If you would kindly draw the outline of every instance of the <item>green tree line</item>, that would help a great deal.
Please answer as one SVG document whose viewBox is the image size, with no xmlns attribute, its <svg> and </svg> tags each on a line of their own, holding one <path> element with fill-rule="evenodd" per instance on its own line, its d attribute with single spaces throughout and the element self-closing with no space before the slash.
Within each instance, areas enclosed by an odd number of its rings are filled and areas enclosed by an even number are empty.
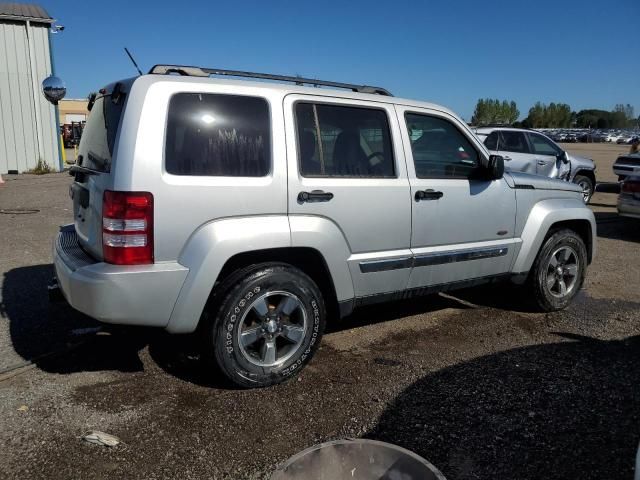
<svg viewBox="0 0 640 480">
<path fill-rule="evenodd" d="M 520 114 L 515 102 L 505 100 L 501 102 L 497 99 L 491 99 L 487 98 L 478 100 L 472 120 L 473 125 L 501 124 L 510 125 L 516 122 Z"/>
<path fill-rule="evenodd" d="M 526 118 L 518 122 L 520 113 L 514 101 L 491 99 L 478 99 L 472 119 L 472 124 L 476 126 L 491 125 L 510 125 L 528 128 L 567 128 L 571 127 L 586 128 L 596 128 L 600 129 L 634 127 L 640 125 L 640 117 L 636 117 L 633 106 L 629 104 L 617 104 L 611 112 L 597 109 L 588 109 L 574 112 L 568 104 L 552 102 L 548 105 L 537 101 L 530 109 Z"/>
</svg>

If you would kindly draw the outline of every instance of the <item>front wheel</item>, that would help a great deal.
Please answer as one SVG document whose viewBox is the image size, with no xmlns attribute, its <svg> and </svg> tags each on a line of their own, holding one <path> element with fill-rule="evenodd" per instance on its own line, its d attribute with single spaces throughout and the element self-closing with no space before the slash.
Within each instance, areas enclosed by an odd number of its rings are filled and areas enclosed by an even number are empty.
<svg viewBox="0 0 640 480">
<path fill-rule="evenodd" d="M 539 308 L 546 312 L 560 310 L 566 308 L 576 295 L 582 286 L 585 276 L 587 264 L 587 256 L 585 244 L 580 236 L 572 230 L 563 229 L 555 232 L 547 238 L 541 249 L 530 273 L 529 282 L 534 294 L 534 298 Z"/>
<path fill-rule="evenodd" d="M 253 266 L 232 278 L 229 284 L 221 286 L 225 293 L 221 302 L 205 314 L 214 317 L 209 323 L 205 345 L 205 356 L 212 357 L 223 374 L 234 383 L 242 387 L 259 387 L 277 384 L 297 374 L 312 357 L 317 349 L 325 326 L 326 314 L 323 298 L 315 282 L 304 273 L 291 265 L 272 263 Z"/>
<path fill-rule="evenodd" d="M 581 175 L 577 175 L 574 179 L 574 183 L 580 186 L 582 190 L 583 199 L 586 205 L 588 204 L 594 192 L 595 187 L 593 181 L 589 177 Z"/>
</svg>

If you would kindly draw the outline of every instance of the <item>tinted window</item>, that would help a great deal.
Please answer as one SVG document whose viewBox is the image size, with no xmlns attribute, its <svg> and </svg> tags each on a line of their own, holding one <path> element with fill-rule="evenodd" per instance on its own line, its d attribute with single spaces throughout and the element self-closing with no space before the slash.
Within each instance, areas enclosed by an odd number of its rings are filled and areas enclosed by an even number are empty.
<svg viewBox="0 0 640 480">
<path fill-rule="evenodd" d="M 385 112 L 377 109 L 306 103 L 297 103 L 296 114 L 300 171 L 303 176 L 327 177 L 331 176 L 348 177 L 394 177 L 395 173 L 388 119 Z"/>
<path fill-rule="evenodd" d="M 478 153 L 465 136 L 452 123 L 440 118 L 417 114 L 407 113 L 406 120 L 416 172 L 417 178 L 465 178 L 469 177 L 479 164 Z"/>
<path fill-rule="evenodd" d="M 225 176 L 248 176 L 255 177 L 264 176 L 269 173 L 271 161 L 269 109 L 265 99 L 251 97 L 211 94 L 181 93 L 173 96 L 170 101 L 167 125 L 165 155 L 166 171 L 178 175 Z"/>
<path fill-rule="evenodd" d="M 546 138 L 540 135 L 530 133 L 529 136 L 532 145 L 533 153 L 543 155 L 557 155 L 562 151 L 555 144 Z"/>
<path fill-rule="evenodd" d="M 497 148 L 498 132 L 494 131 L 485 139 L 484 144 L 487 148 L 487 149 L 495 151 Z"/>
<path fill-rule="evenodd" d="M 83 131 L 79 147 L 78 156 L 80 165 L 89 168 L 109 173 L 111 165 L 111 160 L 115 143 L 115 139 L 123 108 L 124 99 L 122 97 L 117 104 L 112 103 L 110 95 L 97 97 L 90 113 L 87 122 Z"/>
<path fill-rule="evenodd" d="M 526 138 L 523 132 L 509 131 L 499 131 L 499 142 L 496 150 L 503 151 L 521 153 L 529 153 L 529 149 L 527 143 Z"/>
</svg>

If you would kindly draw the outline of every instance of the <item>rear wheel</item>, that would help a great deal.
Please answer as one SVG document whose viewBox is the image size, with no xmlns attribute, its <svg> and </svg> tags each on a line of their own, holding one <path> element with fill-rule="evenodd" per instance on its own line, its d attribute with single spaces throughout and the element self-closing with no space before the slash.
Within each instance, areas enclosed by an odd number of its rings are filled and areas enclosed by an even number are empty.
<svg viewBox="0 0 640 480">
<path fill-rule="evenodd" d="M 226 285 L 222 285 L 223 297 L 216 308 L 214 304 L 206 314 L 210 316 L 205 343 L 205 354 L 214 361 L 225 376 L 237 385 L 244 387 L 257 387 L 277 384 L 297 374 L 312 357 L 318 347 L 326 319 L 325 307 L 320 291 L 314 281 L 300 270 L 290 265 L 273 263 L 253 266 L 233 276 Z"/>
<path fill-rule="evenodd" d="M 529 284 L 534 294 L 534 298 L 538 307 L 544 311 L 554 311 L 566 308 L 581 288 L 585 277 L 587 262 L 586 248 L 582 239 L 576 232 L 568 229 L 563 229 L 555 232 L 549 236 L 543 245 L 534 263 L 529 279 Z"/>
<path fill-rule="evenodd" d="M 574 183 L 580 186 L 582 190 L 583 199 L 586 205 L 590 200 L 594 192 L 594 185 L 593 181 L 589 177 L 581 175 L 577 175 L 574 179 Z"/>
</svg>

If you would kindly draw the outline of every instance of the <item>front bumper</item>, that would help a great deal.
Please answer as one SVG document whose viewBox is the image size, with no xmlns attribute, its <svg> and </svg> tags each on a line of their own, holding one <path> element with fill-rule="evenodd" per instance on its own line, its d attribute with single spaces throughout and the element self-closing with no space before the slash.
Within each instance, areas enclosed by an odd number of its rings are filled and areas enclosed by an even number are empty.
<svg viewBox="0 0 640 480">
<path fill-rule="evenodd" d="M 113 265 L 96 261 L 81 249 L 73 224 L 61 228 L 54 242 L 53 251 L 54 266 L 59 287 L 68 303 L 74 308 L 96 319 L 107 323 L 164 327 L 167 325 L 180 290 L 188 273 L 188 269 L 176 262 L 166 262 L 147 265 L 125 266 Z"/>
</svg>

